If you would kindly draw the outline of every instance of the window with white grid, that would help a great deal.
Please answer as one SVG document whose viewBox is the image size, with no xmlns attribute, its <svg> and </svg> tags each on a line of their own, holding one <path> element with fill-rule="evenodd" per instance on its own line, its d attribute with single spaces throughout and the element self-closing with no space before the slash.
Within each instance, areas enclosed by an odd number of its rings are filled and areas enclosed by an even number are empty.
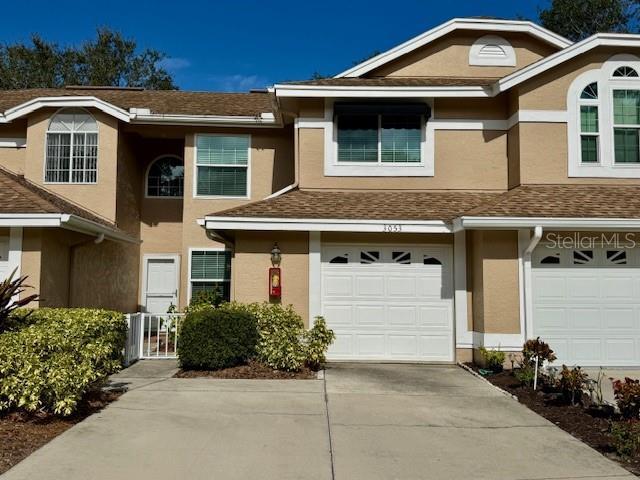
<svg viewBox="0 0 640 480">
<path fill-rule="evenodd" d="M 50 121 L 46 138 L 45 183 L 97 183 L 97 165 L 98 131 L 97 123 L 92 115 L 81 109 L 65 109 L 58 112 Z"/>
</svg>

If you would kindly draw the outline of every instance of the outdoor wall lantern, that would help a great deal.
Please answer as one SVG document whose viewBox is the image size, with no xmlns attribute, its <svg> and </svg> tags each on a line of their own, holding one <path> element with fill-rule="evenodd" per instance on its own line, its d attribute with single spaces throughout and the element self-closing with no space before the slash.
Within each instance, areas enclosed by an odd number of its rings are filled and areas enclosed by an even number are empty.
<svg viewBox="0 0 640 480">
<path fill-rule="evenodd" d="M 273 299 L 280 299 L 282 292 L 282 279 L 280 266 L 281 262 L 281 251 L 276 242 L 271 251 L 271 260 L 272 266 L 269 270 L 269 296 Z"/>
</svg>

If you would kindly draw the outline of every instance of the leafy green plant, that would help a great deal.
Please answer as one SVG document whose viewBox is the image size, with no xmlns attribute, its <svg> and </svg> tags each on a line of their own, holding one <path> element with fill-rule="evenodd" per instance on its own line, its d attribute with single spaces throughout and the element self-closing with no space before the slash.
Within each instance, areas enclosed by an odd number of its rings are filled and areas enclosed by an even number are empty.
<svg viewBox="0 0 640 480">
<path fill-rule="evenodd" d="M 502 371 L 506 356 L 505 352 L 498 350 L 500 349 L 493 350 L 489 350 L 484 347 L 480 347 L 480 353 L 485 367 L 493 372 L 497 373 Z"/>
<path fill-rule="evenodd" d="M 87 391 L 120 369 L 122 350 L 125 343 L 127 327 L 124 315 L 118 312 L 94 309 L 56 309 L 45 308 L 32 311 L 20 328 L 0 334 L 0 410 L 22 409 L 30 412 L 42 410 L 62 415 L 72 414 Z"/>
<path fill-rule="evenodd" d="M 526 363 L 527 364 L 522 364 L 519 368 L 515 369 L 513 374 L 518 381 L 522 384 L 526 386 L 532 386 L 534 382 L 535 374 L 535 370 L 530 364 Z"/>
<path fill-rule="evenodd" d="M 178 354 L 180 366 L 186 369 L 219 369 L 231 367 L 247 361 L 254 355 L 258 338 L 258 332 L 255 317 L 248 312 L 237 308 L 230 304 L 224 304 L 217 308 L 210 306 L 202 306 L 187 313 L 180 327 L 180 336 L 178 344 Z"/>
<path fill-rule="evenodd" d="M 610 432 L 613 439 L 613 445 L 617 453 L 624 457 L 630 457 L 634 456 L 640 452 L 640 422 L 636 420 L 626 420 L 628 421 L 614 422 L 610 423 Z"/>
<path fill-rule="evenodd" d="M 563 394 L 564 398 L 573 405 L 576 405 L 577 401 L 580 400 L 583 391 L 587 385 L 588 376 L 579 366 L 570 369 L 565 365 L 563 365 L 558 381 L 558 385 Z"/>
<path fill-rule="evenodd" d="M 216 307 L 220 306 L 224 300 L 219 288 L 217 286 L 210 290 L 200 290 L 194 293 L 188 306 L 185 310 L 185 314 L 203 307 L 207 307 L 211 306 Z"/>
<path fill-rule="evenodd" d="M 618 379 L 613 382 L 613 386 L 614 396 L 618 407 L 624 418 L 631 419 L 638 419 L 640 412 L 640 380 L 625 377 L 624 382 Z"/>
<path fill-rule="evenodd" d="M 38 294 L 32 294 L 22 298 L 18 298 L 20 294 L 24 293 L 27 286 L 25 283 L 27 276 L 15 277 L 17 270 L 16 268 L 7 279 L 0 281 L 0 332 L 4 331 L 8 326 L 8 321 L 11 314 L 16 310 L 27 305 L 31 302 L 37 300 Z"/>
<path fill-rule="evenodd" d="M 303 341 L 306 353 L 306 362 L 309 367 L 313 369 L 318 369 L 326 360 L 326 353 L 328 348 L 335 338 L 335 333 L 327 327 L 325 319 L 319 316 L 315 318 L 313 327 L 309 330 L 304 332 L 303 337 Z"/>
</svg>

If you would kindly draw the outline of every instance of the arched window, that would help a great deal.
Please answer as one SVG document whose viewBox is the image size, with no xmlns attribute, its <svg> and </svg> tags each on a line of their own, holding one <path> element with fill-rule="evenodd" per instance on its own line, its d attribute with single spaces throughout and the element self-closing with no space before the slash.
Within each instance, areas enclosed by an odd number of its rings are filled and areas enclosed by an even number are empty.
<svg viewBox="0 0 640 480">
<path fill-rule="evenodd" d="M 617 68 L 616 68 L 611 76 L 616 77 L 638 77 L 638 72 L 633 68 L 629 66 L 621 66 Z"/>
<path fill-rule="evenodd" d="M 46 139 L 45 182 L 52 183 L 97 183 L 98 126 L 93 116 L 83 109 L 70 108 L 61 110 L 52 117 L 48 127 Z"/>
<path fill-rule="evenodd" d="M 158 158 L 150 166 L 147 177 L 147 197 L 182 197 L 184 185 L 184 164 L 183 160 L 175 156 L 164 155 Z"/>
<path fill-rule="evenodd" d="M 599 149 L 598 145 L 599 137 L 598 112 L 598 85 L 596 81 L 587 85 L 580 94 L 580 143 L 581 163 L 597 163 L 599 160 Z"/>
</svg>

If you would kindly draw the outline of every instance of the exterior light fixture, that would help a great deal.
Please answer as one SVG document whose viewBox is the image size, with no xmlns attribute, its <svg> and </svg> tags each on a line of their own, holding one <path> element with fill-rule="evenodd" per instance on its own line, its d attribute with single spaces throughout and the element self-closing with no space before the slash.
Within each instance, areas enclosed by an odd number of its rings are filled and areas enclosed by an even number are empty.
<svg viewBox="0 0 640 480">
<path fill-rule="evenodd" d="M 271 251 L 271 262 L 274 268 L 275 267 L 279 267 L 281 263 L 281 251 L 277 243 L 276 241 Z"/>
</svg>

